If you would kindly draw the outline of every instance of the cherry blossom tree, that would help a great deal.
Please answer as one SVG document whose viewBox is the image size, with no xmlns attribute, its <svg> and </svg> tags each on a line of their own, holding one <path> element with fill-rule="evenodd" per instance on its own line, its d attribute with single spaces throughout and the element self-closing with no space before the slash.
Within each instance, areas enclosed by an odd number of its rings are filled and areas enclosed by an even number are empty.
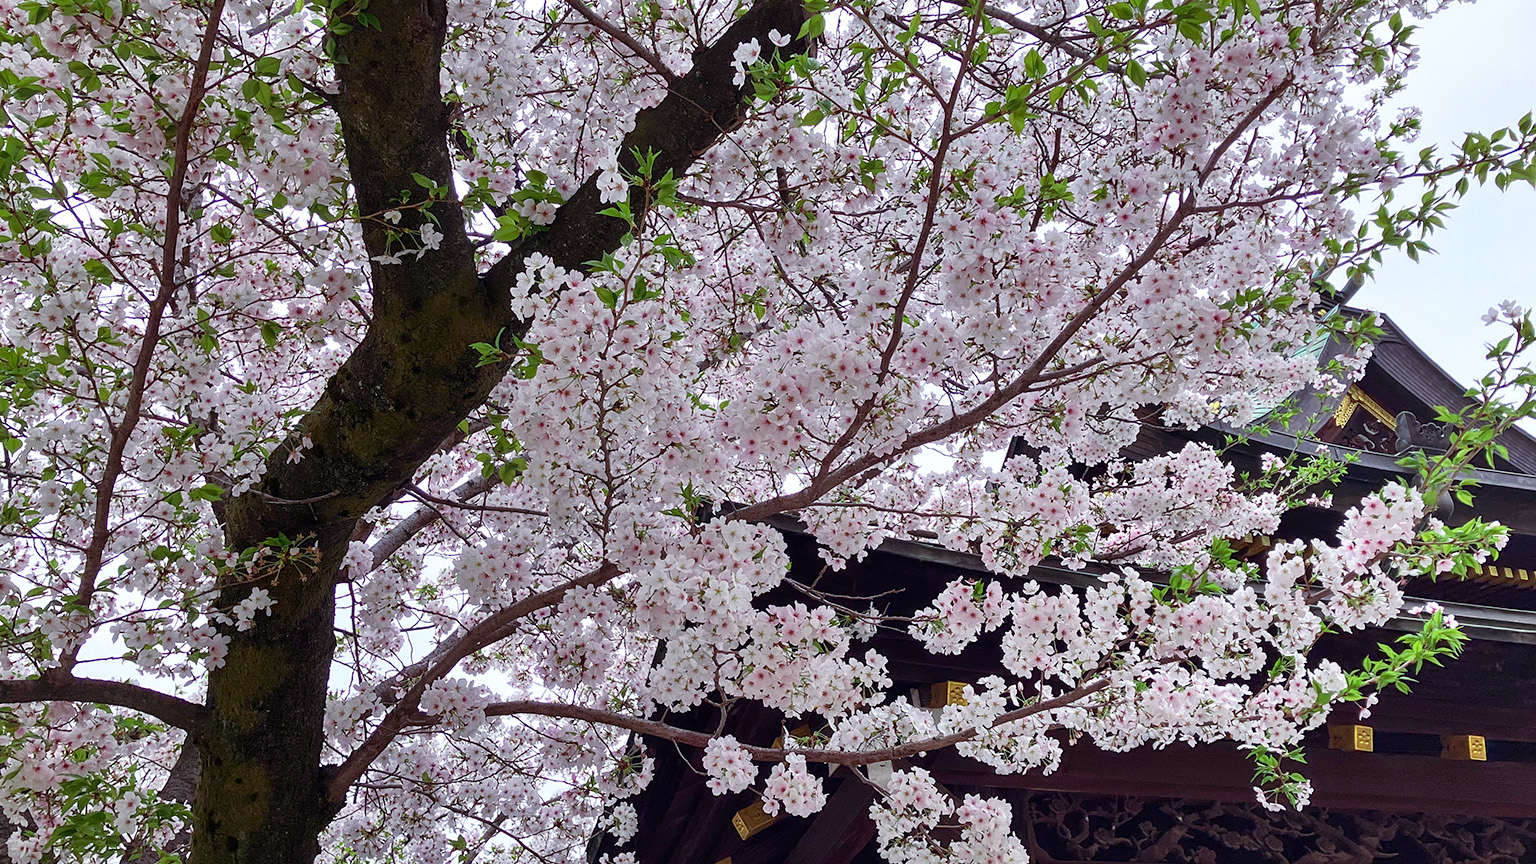
<svg viewBox="0 0 1536 864">
<path fill-rule="evenodd" d="M 1401 581 L 1420 572 L 1461 572 L 1501 541 L 1497 525 L 1445 526 L 1424 505 L 1531 405 L 1532 376 L 1514 359 L 1536 339 L 1528 314 L 1511 305 L 1489 315 L 1508 334 L 1448 456 L 1351 510 L 1339 537 L 1276 548 L 1262 565 L 1230 558 L 1221 539 L 1266 531 L 1339 472 L 1328 462 L 1278 458 L 1246 477 L 1203 444 L 1131 464 L 1120 455 L 1142 425 L 1281 422 L 1287 398 L 1309 386 L 1335 392 L 1363 367 L 1370 322 L 1331 313 L 1334 285 L 1397 249 L 1414 255 L 1469 183 L 1530 181 L 1531 119 L 1445 154 L 1407 152 L 1417 120 L 1382 114 L 1414 63 L 1413 29 L 1439 3 L 1405 0 L 754 0 L 308 0 L 4 0 L 0 32 L 3 511 L 0 584 L 2 809 L 12 861 L 187 855 L 193 862 L 575 858 L 594 828 L 634 835 L 632 796 L 650 776 L 632 732 L 690 747 L 715 793 L 755 789 L 767 808 L 804 816 L 821 808 L 826 765 L 862 766 L 952 746 L 1003 771 L 1050 770 L 1063 727 L 1109 748 L 1233 739 L 1259 756 L 1262 796 L 1298 803 L 1307 790 L 1281 759 L 1339 701 L 1366 700 L 1460 638 L 1434 611 L 1411 646 L 1350 671 L 1305 653 L 1321 632 L 1379 624 L 1402 611 Z M 810 528 L 834 568 L 914 528 L 984 557 L 997 579 L 948 585 L 907 622 L 792 581 L 783 537 L 766 520 L 790 513 Z M 893 775 L 875 807 L 881 848 L 892 861 L 1022 861 L 1004 802 L 949 799 L 917 768 Z M 935 718 L 895 697 L 870 635 L 884 626 L 945 655 L 1001 630 L 1006 668 Z M 824 737 L 766 748 L 668 723 L 669 711 L 745 700 L 824 721 Z M 1048 556 L 1098 575 L 1082 594 L 1040 592 L 1028 572 Z M 1321 369 L 1302 347 L 1326 335 L 1361 346 Z M 1393 187 L 1418 179 L 1430 190 L 1404 206 Z M 788 586 L 800 599 L 772 606 L 760 598 Z M 960 826 L 945 846 L 929 830 Z"/>
</svg>

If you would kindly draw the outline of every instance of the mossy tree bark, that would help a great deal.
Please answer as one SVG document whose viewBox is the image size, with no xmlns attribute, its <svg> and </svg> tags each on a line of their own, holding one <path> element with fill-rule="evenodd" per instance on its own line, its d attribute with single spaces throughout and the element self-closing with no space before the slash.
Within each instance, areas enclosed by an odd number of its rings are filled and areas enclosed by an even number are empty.
<svg viewBox="0 0 1536 864">
<path fill-rule="evenodd" d="M 221 588 L 221 606 L 238 604 L 256 584 L 269 590 L 276 605 L 247 632 L 231 631 L 226 663 L 211 675 L 205 717 L 195 736 L 202 765 L 195 798 L 191 861 L 195 864 L 310 862 L 319 853 L 319 835 L 346 802 L 328 782 L 323 750 L 326 693 L 334 647 L 334 593 L 340 563 L 362 515 L 390 499 L 485 398 L 504 370 L 481 365 L 470 344 L 525 334 L 528 324 L 509 315 L 509 291 L 524 258 L 537 251 L 572 269 L 615 249 L 627 227 L 605 215 L 592 177 L 561 207 L 551 229 L 528 238 L 482 276 L 453 188 L 448 113 L 439 93 L 446 14 L 443 0 L 372 0 L 367 7 L 380 26 L 357 26 L 336 41 L 339 93 L 335 100 L 369 255 L 391 255 L 389 230 L 406 237 L 430 219 L 443 236 L 439 249 L 372 267 L 373 318 L 365 338 L 333 378 L 285 447 L 273 454 L 260 486 L 225 507 L 226 540 L 233 550 L 286 547 L 266 565 Z M 620 153 L 621 166 L 634 169 L 633 151 L 655 151 L 657 170 L 681 173 L 745 117 L 747 93 L 732 83 L 731 56 L 737 46 L 752 37 L 767 45 L 769 29 L 796 34 L 805 16 L 800 0 L 763 0 L 696 56 L 694 67 L 658 106 L 641 112 Z M 414 178 L 429 177 L 442 191 L 433 199 Z M 304 435 L 312 441 L 295 463 L 287 457 Z M 637 189 L 630 204 L 638 215 L 650 204 Z M 393 208 L 404 216 L 396 227 L 380 217 Z M 786 51 L 805 50 L 797 40 Z"/>
</svg>

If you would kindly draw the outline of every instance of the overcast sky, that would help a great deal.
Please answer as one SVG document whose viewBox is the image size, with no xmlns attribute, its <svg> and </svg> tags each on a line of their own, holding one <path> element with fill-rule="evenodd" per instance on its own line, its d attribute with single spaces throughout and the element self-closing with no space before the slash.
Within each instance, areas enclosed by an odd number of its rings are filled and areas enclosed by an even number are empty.
<svg viewBox="0 0 1536 864">
<path fill-rule="evenodd" d="M 1524 185 L 1502 192 L 1491 186 L 1473 189 L 1448 219 L 1446 228 L 1429 239 L 1437 252 L 1415 264 L 1402 255 L 1387 260 L 1353 303 L 1384 312 L 1447 371 L 1465 383 L 1486 371 L 1483 346 L 1491 332 L 1481 324 L 1480 317 L 1490 306 L 1508 298 L 1527 308 L 1536 307 L 1536 278 L 1532 262 L 1536 247 L 1536 190 Z M 1423 131 L 1414 149 L 1434 144 L 1444 153 L 1468 131 L 1488 131 L 1513 124 L 1536 104 L 1536 0 L 1483 0 L 1479 3 L 1456 6 L 1426 22 L 1416 35 L 1422 59 L 1397 102 L 1423 109 Z"/>
</svg>

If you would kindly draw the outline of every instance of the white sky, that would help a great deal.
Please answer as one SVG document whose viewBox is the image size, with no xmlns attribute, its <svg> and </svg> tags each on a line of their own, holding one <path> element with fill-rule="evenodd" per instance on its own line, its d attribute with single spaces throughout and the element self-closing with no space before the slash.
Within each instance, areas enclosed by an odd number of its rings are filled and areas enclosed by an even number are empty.
<svg viewBox="0 0 1536 864">
<path fill-rule="evenodd" d="M 1527 308 L 1536 307 L 1536 280 L 1531 253 L 1536 252 L 1536 190 L 1524 184 L 1502 192 L 1491 185 L 1473 189 L 1447 220 L 1447 227 L 1429 238 L 1437 254 L 1422 257 L 1417 265 L 1402 255 L 1386 259 L 1353 302 L 1385 313 L 1448 372 L 1465 383 L 1486 372 L 1484 343 L 1492 333 L 1479 320 L 1488 307 L 1508 298 Z M 1458 5 L 1425 23 L 1416 35 L 1422 61 L 1397 101 L 1423 110 L 1423 130 L 1411 153 L 1432 144 L 1445 154 L 1469 131 L 1487 132 L 1513 124 L 1536 106 L 1536 0 L 1484 0 L 1473 5 Z M 1399 200 L 1416 203 L 1416 192 L 1404 185 Z"/>
</svg>

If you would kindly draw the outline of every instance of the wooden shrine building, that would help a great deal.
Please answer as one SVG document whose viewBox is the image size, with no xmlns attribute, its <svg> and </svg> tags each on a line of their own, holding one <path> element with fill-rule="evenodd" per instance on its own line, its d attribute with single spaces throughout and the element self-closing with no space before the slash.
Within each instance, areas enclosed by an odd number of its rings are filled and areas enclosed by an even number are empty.
<svg viewBox="0 0 1536 864">
<path fill-rule="evenodd" d="M 1509 454 L 1491 470 L 1477 470 L 1474 507 L 1453 509 L 1451 523 L 1477 515 L 1509 525 L 1513 536 L 1500 557 L 1466 580 L 1416 581 L 1406 587 L 1411 598 L 1436 601 L 1456 615 L 1471 640 L 1460 660 L 1424 669 L 1411 695 L 1384 694 L 1368 720 L 1356 722 L 1347 708 L 1308 739 L 1305 775 L 1315 784 L 1312 805 L 1301 811 L 1267 812 L 1254 801 L 1252 764 L 1233 746 L 1182 746 L 1110 754 L 1083 740 L 1068 747 L 1058 772 L 1002 776 L 948 749 L 915 760 L 952 794 L 979 793 L 1007 798 L 1033 862 L 1054 864 L 1127 861 L 1190 864 L 1536 864 L 1536 440 L 1516 430 L 1501 439 Z M 640 830 L 627 846 L 642 864 L 868 864 L 878 862 L 868 810 L 875 794 L 867 784 L 836 773 L 826 780 L 828 805 L 812 818 L 765 818 L 750 792 L 717 797 L 708 792 L 697 751 L 648 738 L 643 744 L 656 761 L 656 779 L 636 800 Z M 1302 405 L 1323 419 L 1301 439 L 1274 433 L 1251 437 L 1232 452 L 1240 468 L 1265 453 L 1330 448 L 1355 457 L 1330 509 L 1304 508 L 1286 515 L 1276 538 L 1254 538 L 1252 552 L 1277 539 L 1332 536 L 1346 508 L 1404 471 L 1395 459 L 1404 449 L 1439 445 L 1432 407 L 1464 405 L 1463 390 L 1387 320 L 1385 332 L 1362 379 L 1339 399 Z M 836 592 L 864 596 L 910 587 L 889 599 L 892 613 L 915 612 L 952 578 L 985 573 L 978 559 L 913 539 L 893 540 L 837 576 Z M 928 707 L 949 698 L 948 682 L 969 682 L 1000 670 L 998 633 L 955 657 L 933 656 L 908 639 L 876 637 L 872 645 L 886 655 L 895 687 Z M 1317 650 L 1347 664 L 1420 622 L 1403 619 L 1382 630 L 1325 638 Z M 783 718 L 763 708 L 734 708 L 726 730 L 742 741 L 768 746 L 782 731 Z M 1220 436 L 1224 430 L 1172 431 L 1147 427 L 1130 457 L 1175 449 L 1193 436 Z M 812 539 L 785 522 L 794 567 L 821 568 Z M 1080 587 L 1089 577 L 1063 568 L 1041 566 L 1032 576 L 1040 581 Z M 666 719 L 691 728 L 714 729 L 710 708 Z M 621 851 L 607 838 L 593 841 L 592 855 Z"/>
</svg>

